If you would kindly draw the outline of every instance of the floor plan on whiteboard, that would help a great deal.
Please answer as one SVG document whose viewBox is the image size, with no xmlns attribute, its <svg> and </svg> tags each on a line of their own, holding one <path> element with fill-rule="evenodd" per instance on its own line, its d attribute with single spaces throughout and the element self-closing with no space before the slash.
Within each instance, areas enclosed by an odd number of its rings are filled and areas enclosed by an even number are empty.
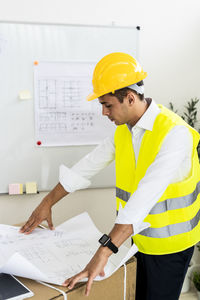
<svg viewBox="0 0 200 300">
<path fill-rule="evenodd" d="M 97 100 L 92 101 L 90 102 L 86 101 L 86 97 L 92 90 L 92 75 L 94 67 L 94 64 L 84 63 L 79 63 L 41 62 L 35 66 L 34 78 L 35 92 L 35 123 L 36 143 L 41 143 L 37 145 L 46 146 L 79 145 L 88 144 L 97 144 L 105 137 L 113 132 L 116 127 L 105 118 L 101 114 L 101 107 Z"/>
</svg>

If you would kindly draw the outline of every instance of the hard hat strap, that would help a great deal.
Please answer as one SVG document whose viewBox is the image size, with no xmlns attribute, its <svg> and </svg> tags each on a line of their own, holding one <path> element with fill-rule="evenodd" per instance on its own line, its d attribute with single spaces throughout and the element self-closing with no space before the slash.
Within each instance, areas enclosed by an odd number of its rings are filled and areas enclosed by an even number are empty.
<svg viewBox="0 0 200 300">
<path fill-rule="evenodd" d="M 130 85 L 126 87 L 132 89 L 135 91 L 139 94 L 144 94 L 144 85 L 140 86 L 136 85 L 138 84 L 132 84 L 134 85 Z"/>
</svg>

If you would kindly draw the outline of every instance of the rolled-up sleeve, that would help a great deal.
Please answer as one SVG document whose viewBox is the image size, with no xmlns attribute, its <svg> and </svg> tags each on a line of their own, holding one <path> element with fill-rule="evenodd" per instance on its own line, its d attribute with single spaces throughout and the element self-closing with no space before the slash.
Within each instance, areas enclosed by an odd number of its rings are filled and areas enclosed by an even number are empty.
<svg viewBox="0 0 200 300">
<path fill-rule="evenodd" d="M 80 189 L 84 189 L 89 187 L 91 183 L 90 179 L 101 170 L 111 163 L 114 159 L 115 155 L 114 139 L 114 135 L 113 135 L 103 140 L 93 151 L 92 151 L 85 156 L 71 168 L 66 167 L 68 166 L 61 165 L 59 171 L 59 181 L 66 191 L 73 192 Z"/>
</svg>

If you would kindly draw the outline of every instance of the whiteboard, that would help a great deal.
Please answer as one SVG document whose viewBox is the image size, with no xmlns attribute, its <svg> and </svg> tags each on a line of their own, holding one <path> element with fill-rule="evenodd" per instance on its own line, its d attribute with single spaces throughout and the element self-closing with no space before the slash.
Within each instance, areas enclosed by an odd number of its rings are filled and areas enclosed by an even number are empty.
<svg viewBox="0 0 200 300">
<path fill-rule="evenodd" d="M 83 146 L 49 147 L 39 148 L 35 146 L 34 137 L 34 122 L 33 67 L 34 61 L 53 61 L 57 62 L 64 61 L 90 61 L 96 63 L 105 55 L 112 52 L 125 52 L 138 58 L 138 38 L 139 32 L 138 27 L 73 25 L 69 25 L 18 23 L 0 22 L 0 138 L 0 193 L 8 193 L 8 183 L 25 183 L 31 181 L 36 181 L 38 186 L 38 191 L 46 191 L 50 190 L 58 183 L 59 164 L 64 164 L 70 167 L 81 158 L 96 146 Z M 113 162 L 110 166 L 103 170 L 93 178 L 91 187 L 111 187 L 115 185 L 114 170 Z M 30 100 L 19 100 L 18 94 L 22 90 L 30 90 L 32 97 Z"/>
</svg>

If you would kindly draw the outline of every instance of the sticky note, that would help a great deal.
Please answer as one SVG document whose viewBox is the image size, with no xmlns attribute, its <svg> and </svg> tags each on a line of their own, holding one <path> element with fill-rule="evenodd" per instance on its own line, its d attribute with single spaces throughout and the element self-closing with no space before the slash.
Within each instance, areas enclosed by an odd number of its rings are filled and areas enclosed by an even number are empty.
<svg viewBox="0 0 200 300">
<path fill-rule="evenodd" d="M 31 94 L 29 90 L 23 90 L 19 92 L 19 99 L 22 100 L 27 100 L 31 99 Z"/>
<path fill-rule="evenodd" d="M 14 184 L 9 184 L 9 195 L 22 194 L 23 194 L 23 184 L 16 183 Z"/>
<path fill-rule="evenodd" d="M 26 193 L 29 194 L 33 194 L 37 193 L 37 186 L 36 182 L 27 182 L 26 185 Z"/>
</svg>

